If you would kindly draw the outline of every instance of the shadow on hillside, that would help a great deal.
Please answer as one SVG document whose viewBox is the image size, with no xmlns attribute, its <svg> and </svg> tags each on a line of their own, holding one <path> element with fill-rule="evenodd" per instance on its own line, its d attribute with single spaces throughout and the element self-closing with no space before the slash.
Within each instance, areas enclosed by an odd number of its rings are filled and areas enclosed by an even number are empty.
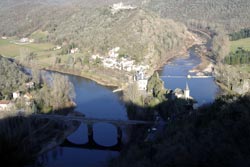
<svg viewBox="0 0 250 167">
<path fill-rule="evenodd" d="M 121 153 L 120 157 L 111 161 L 110 166 L 117 166 L 121 167 L 130 166 L 158 167 L 167 166 L 202 166 L 206 167 L 215 166 L 241 166 L 245 167 L 250 166 L 250 148 L 249 144 L 250 138 L 250 95 L 243 96 L 245 97 L 224 96 L 220 97 L 212 104 L 200 107 L 198 110 L 194 110 L 186 106 L 184 101 L 168 101 L 160 104 L 152 108 L 142 108 L 131 104 L 129 114 L 133 119 L 140 118 L 148 120 L 153 119 L 157 110 L 166 122 L 166 126 L 162 132 L 158 134 L 156 140 L 145 142 L 145 138 L 148 134 L 147 129 L 141 127 L 133 130 L 130 137 L 131 141 Z"/>
<path fill-rule="evenodd" d="M 133 128 L 129 128 L 129 142 L 124 145 L 119 157 L 110 161 L 110 166 L 122 167 L 129 166 L 152 166 L 156 167 L 165 166 L 234 166 L 250 166 L 250 146 L 248 143 L 250 140 L 250 96 L 238 97 L 228 96 L 230 97 L 222 97 L 218 99 L 211 105 L 203 106 L 197 110 L 193 110 L 187 101 L 183 100 L 169 100 L 159 104 L 154 107 L 143 107 L 130 103 L 126 104 L 129 119 L 136 120 L 140 120 L 155 121 L 158 115 L 166 122 L 164 129 L 156 136 L 155 140 L 149 141 L 144 141 L 148 134 L 148 129 L 154 125 L 147 125 L 133 126 Z M 46 163 L 46 159 L 37 162 L 37 157 L 42 148 L 52 139 L 57 139 L 59 143 L 64 141 L 62 132 L 78 125 L 74 121 L 70 124 L 59 120 L 54 121 L 50 121 L 46 119 L 41 120 L 30 117 L 17 116 L 7 118 L 0 120 L 0 152 L 1 162 L 10 166 L 42 166 Z M 54 113 L 59 113 L 68 114 L 69 110 L 57 111 Z"/>
<path fill-rule="evenodd" d="M 35 117 L 31 116 L 18 115 L 20 116 L 11 116 L 4 118 L 0 120 L 0 159 L 2 164 L 6 164 L 8 166 L 25 166 L 29 165 L 34 166 L 35 161 L 36 162 L 35 166 L 43 166 L 43 159 L 37 165 L 37 157 L 41 155 L 44 151 L 48 151 L 48 149 L 51 149 L 56 146 L 51 145 L 50 141 L 55 141 L 59 144 L 64 141 L 65 134 L 69 134 L 73 132 L 80 124 L 74 121 L 69 121 L 65 122 L 61 120 L 56 120 L 42 119 Z M 59 110 L 53 113 L 59 114 L 66 115 L 73 112 L 73 108 L 66 108 L 59 111 Z"/>
</svg>

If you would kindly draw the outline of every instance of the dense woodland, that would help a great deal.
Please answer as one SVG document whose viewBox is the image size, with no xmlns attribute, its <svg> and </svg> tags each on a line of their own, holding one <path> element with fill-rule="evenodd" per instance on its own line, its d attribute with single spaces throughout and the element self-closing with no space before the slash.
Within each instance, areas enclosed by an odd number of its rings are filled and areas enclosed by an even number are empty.
<svg viewBox="0 0 250 167">
<path fill-rule="evenodd" d="M 68 77 L 60 74 L 55 73 L 50 75 L 42 73 L 37 69 L 32 69 L 31 74 L 25 73 L 21 66 L 17 64 L 13 61 L 6 58 L 0 56 L 0 100 L 5 99 L 12 100 L 12 93 L 18 91 L 20 92 L 22 96 L 27 93 L 32 94 L 32 105 L 28 106 L 26 104 L 24 98 L 20 98 L 15 100 L 16 106 L 18 109 L 23 108 L 28 110 L 32 110 L 32 112 L 44 112 L 46 113 L 65 108 L 74 106 L 73 101 L 75 97 L 75 93 L 73 84 L 69 81 Z M 29 88 L 25 85 L 29 80 L 35 83 L 34 88 Z M 50 76 L 50 78 L 47 77 Z"/>
<path fill-rule="evenodd" d="M 229 34 L 230 40 L 234 41 L 237 40 L 250 37 L 250 28 L 243 28 L 245 29 L 241 29 L 240 31 Z"/>
<path fill-rule="evenodd" d="M 222 25 L 226 30 L 231 31 L 239 30 L 239 29 L 250 26 L 249 20 L 250 18 L 249 12 L 250 0 L 222 0 L 218 1 L 214 0 L 188 0 L 190 1 L 182 0 L 167 0 L 169 1 L 163 0 L 150 0 L 146 4 L 147 7 L 161 14 L 162 16 L 187 23 L 188 24 L 197 24 L 201 23 L 204 25 L 213 26 L 217 25 Z"/>
<path fill-rule="evenodd" d="M 28 75 L 24 73 L 22 69 L 15 63 L 8 59 L 3 57 L 0 54 L 0 93 L 2 94 L 2 98 L 0 95 L 0 99 L 10 98 L 11 97 L 13 92 L 19 90 L 17 89 L 22 89 L 26 88 L 24 86 L 25 82 L 26 82 L 30 79 Z"/>
<path fill-rule="evenodd" d="M 250 51 L 245 50 L 241 48 L 238 48 L 235 52 L 231 52 L 227 57 L 226 56 L 224 62 L 227 64 L 232 65 L 247 64 L 249 64 L 250 62 Z"/>
</svg>

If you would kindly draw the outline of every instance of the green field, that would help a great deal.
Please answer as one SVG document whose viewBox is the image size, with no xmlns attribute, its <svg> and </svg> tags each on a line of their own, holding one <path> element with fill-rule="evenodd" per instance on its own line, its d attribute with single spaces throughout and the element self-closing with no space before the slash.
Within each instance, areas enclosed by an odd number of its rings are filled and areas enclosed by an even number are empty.
<svg viewBox="0 0 250 167">
<path fill-rule="evenodd" d="M 55 56 L 60 54 L 61 50 L 57 50 L 55 51 L 52 49 L 56 46 L 50 43 L 40 43 L 20 44 L 16 44 L 12 41 L 15 41 L 11 39 L 6 40 L 0 39 L 0 55 L 7 57 L 18 59 L 20 58 L 20 53 L 21 53 L 23 49 L 28 49 L 29 52 L 32 53 L 31 52 L 35 53 L 35 57 L 36 63 L 45 67 L 52 65 L 54 65 L 53 64 L 55 60 Z M 68 58 L 69 60 L 69 55 L 60 55 L 61 61 L 62 63 L 67 64 Z M 81 57 L 83 57 L 84 56 L 80 53 L 76 53 L 78 54 L 74 54 L 74 58 Z"/>
<path fill-rule="evenodd" d="M 244 71 L 250 73 L 250 66 L 248 65 L 239 65 L 239 67 L 237 67 L 241 70 L 239 71 Z"/>
<path fill-rule="evenodd" d="M 235 52 L 239 46 L 240 47 L 241 47 L 245 49 L 246 50 L 250 51 L 250 38 L 244 38 L 246 39 L 242 39 L 235 41 L 231 41 L 230 44 L 230 48 L 231 52 Z"/>
<path fill-rule="evenodd" d="M 33 52 L 38 55 L 42 56 L 44 54 L 48 54 L 49 50 L 53 49 L 55 46 L 53 44 L 49 43 L 39 43 L 21 44 L 16 44 L 12 41 L 10 40 L 6 40 L 0 39 L 0 54 L 7 57 L 16 57 L 20 56 L 20 51 L 27 48 L 30 52 Z M 52 54 L 51 52 L 50 54 Z"/>
</svg>

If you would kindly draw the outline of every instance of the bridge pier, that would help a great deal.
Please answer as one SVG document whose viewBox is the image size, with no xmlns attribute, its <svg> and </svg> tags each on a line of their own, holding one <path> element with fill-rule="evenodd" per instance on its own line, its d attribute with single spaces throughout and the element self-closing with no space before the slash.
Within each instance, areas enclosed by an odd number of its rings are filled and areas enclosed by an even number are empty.
<svg viewBox="0 0 250 167">
<path fill-rule="evenodd" d="M 117 128 L 117 145 L 121 145 L 122 143 L 122 128 L 120 126 L 116 126 Z"/>
<path fill-rule="evenodd" d="M 87 124 L 88 134 L 88 143 L 92 145 L 96 144 L 95 143 L 93 135 L 93 124 Z"/>
</svg>

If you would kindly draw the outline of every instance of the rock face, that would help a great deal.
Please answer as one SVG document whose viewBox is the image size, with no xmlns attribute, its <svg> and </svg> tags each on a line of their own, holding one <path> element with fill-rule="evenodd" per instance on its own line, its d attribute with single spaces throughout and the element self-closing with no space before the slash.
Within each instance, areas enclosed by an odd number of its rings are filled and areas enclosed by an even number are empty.
<svg viewBox="0 0 250 167">
<path fill-rule="evenodd" d="M 232 85 L 232 89 L 233 91 L 238 93 L 239 94 L 245 94 L 250 91 L 250 79 L 245 79 L 240 82 L 236 83 L 237 84 Z"/>
<path fill-rule="evenodd" d="M 250 75 L 248 71 L 244 71 L 241 66 L 222 65 L 217 65 L 215 72 L 216 78 L 218 82 L 223 84 L 225 86 L 230 90 L 236 93 L 243 95 L 249 92 L 250 90 Z"/>
</svg>

